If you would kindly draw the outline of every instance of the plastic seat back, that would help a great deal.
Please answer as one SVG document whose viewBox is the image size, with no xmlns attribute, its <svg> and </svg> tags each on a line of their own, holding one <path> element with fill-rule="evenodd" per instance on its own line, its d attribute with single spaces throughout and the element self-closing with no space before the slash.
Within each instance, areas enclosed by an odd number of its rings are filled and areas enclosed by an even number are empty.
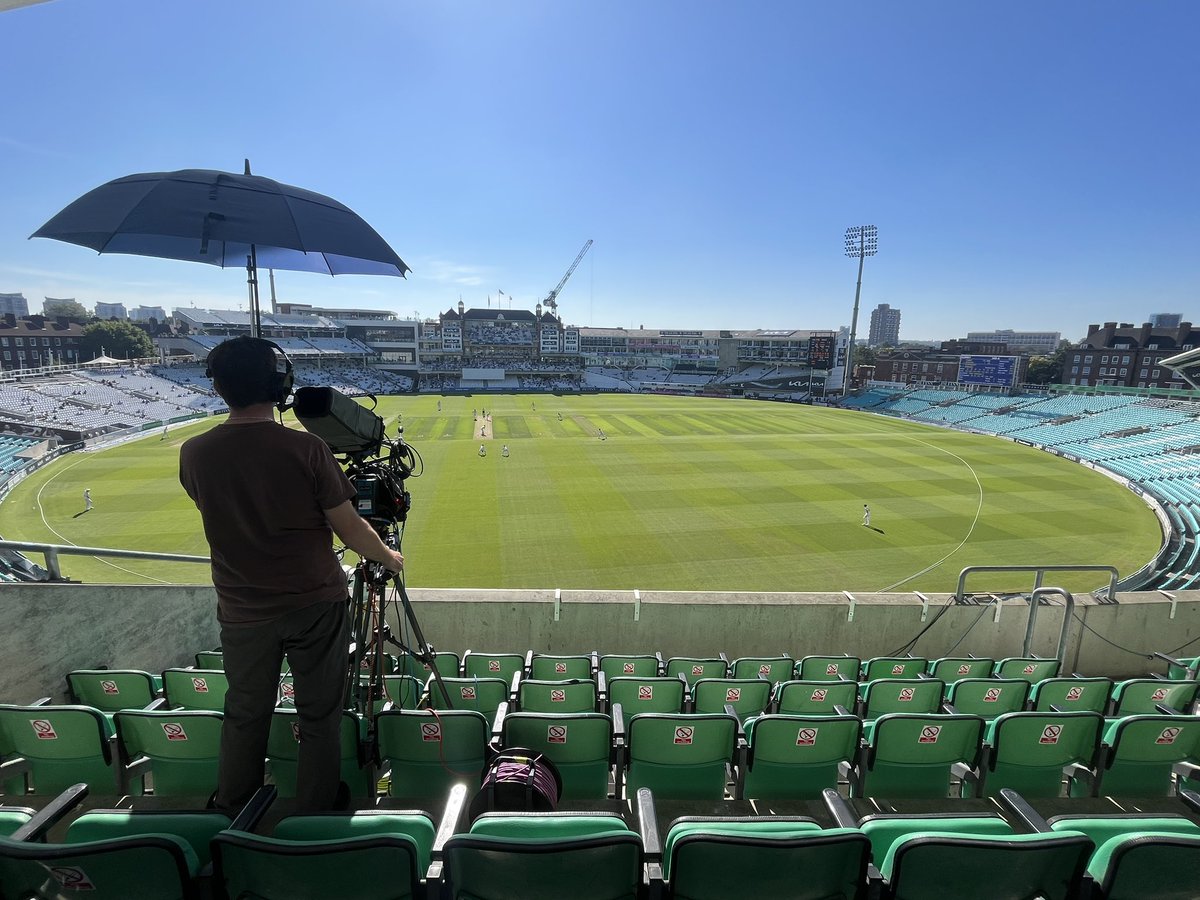
<svg viewBox="0 0 1200 900">
<path fill-rule="evenodd" d="M 940 679 L 928 678 L 924 679 L 883 679 L 866 683 L 863 687 L 863 719 L 873 719 L 887 713 L 935 713 L 939 711 L 942 703 L 945 685 Z"/>
<path fill-rule="evenodd" d="M 65 843 L 85 843 L 148 835 L 170 835 L 183 840 L 196 856 L 199 866 L 204 867 L 211 862 L 210 843 L 215 835 L 230 826 L 230 817 L 218 811 L 99 809 L 87 811 L 71 822 L 66 832 Z"/>
<path fill-rule="evenodd" d="M 1053 658 L 1049 659 L 1033 657 L 1009 657 L 997 661 L 993 670 L 993 676 L 1000 678 L 1018 678 L 1033 683 L 1058 676 L 1060 669 L 1060 660 Z"/>
<path fill-rule="evenodd" d="M 628 759 L 627 794 L 632 797 L 640 787 L 649 787 L 657 799 L 720 799 L 724 796 L 727 766 L 734 752 L 737 720 L 729 715 L 672 715 L 644 714 L 632 717 L 627 723 Z"/>
<path fill-rule="evenodd" d="M 467 651 L 463 659 L 463 677 L 472 678 L 499 678 L 510 684 L 514 674 L 524 671 L 524 656 L 516 653 L 491 653 L 480 651 Z"/>
<path fill-rule="evenodd" d="M 728 671 L 728 663 L 725 659 L 710 657 L 706 658 L 694 657 L 674 657 L 667 660 L 665 674 L 669 677 L 677 677 L 681 675 L 686 679 L 689 687 L 702 678 L 725 678 Z"/>
<path fill-rule="evenodd" d="M 434 653 L 434 662 L 433 666 L 443 678 L 460 677 L 461 660 L 457 653 L 446 651 L 439 651 Z M 399 660 L 394 674 L 406 674 L 417 678 L 424 682 L 432 675 L 431 666 L 418 661 L 410 655 L 404 654 Z"/>
<path fill-rule="evenodd" d="M 298 713 L 294 710 L 279 708 L 273 713 L 268 739 L 267 756 L 273 781 L 277 787 L 280 797 L 288 798 L 295 797 L 301 733 Z M 361 742 L 363 725 L 357 714 L 345 710 L 340 718 L 339 743 L 340 777 L 349 787 L 353 797 L 373 796 L 375 786 L 371 767 L 364 765 L 364 753 Z"/>
<path fill-rule="evenodd" d="M 544 755 L 557 767 L 562 780 L 562 799 L 604 799 L 608 794 L 610 769 L 612 760 L 613 722 L 608 715 L 591 712 L 558 715 L 523 711 L 506 715 L 502 723 L 501 746 L 525 748 Z"/>
<path fill-rule="evenodd" d="M 499 705 L 507 700 L 509 695 L 509 683 L 500 678 L 443 678 L 440 684 L 431 676 L 426 685 L 430 706 L 435 709 L 471 710 L 479 712 L 490 718 L 494 716 Z M 442 695 L 443 684 L 448 697 Z"/>
<path fill-rule="evenodd" d="M 0 729 L 12 754 L 26 759 L 30 766 L 33 791 L 39 794 L 56 794 L 76 783 L 85 782 L 95 794 L 112 794 L 117 784 L 110 741 L 112 730 L 103 713 L 91 707 L 70 705 L 21 707 L 0 705 Z"/>
<path fill-rule="evenodd" d="M 975 716 L 888 714 L 878 719 L 864 730 L 868 744 L 865 755 L 865 764 L 852 788 L 855 796 L 943 799 L 948 796 L 952 764 L 962 763 L 975 767 L 980 753 L 984 721 Z"/>
<path fill-rule="evenodd" d="M 1068 711 L 1090 711 L 1104 714 L 1112 688 L 1112 682 L 1109 678 L 1096 677 L 1092 678 L 1050 678 L 1034 683 L 1031 690 L 1030 699 L 1035 711 L 1049 711 L 1052 706 Z"/>
<path fill-rule="evenodd" d="M 1172 789 L 1172 772 L 1175 764 L 1181 762 L 1200 763 L 1200 716 L 1145 715 L 1128 717 L 1111 722 L 1104 735 L 1098 774 L 1100 778 L 1098 791 L 1101 796 L 1126 797 L 1166 796 Z M 1082 793 L 1082 784 L 1072 783 L 1072 795 Z"/>
<path fill-rule="evenodd" d="M 856 681 L 803 681 L 797 680 L 780 684 L 776 690 L 777 712 L 781 714 L 804 715 L 837 715 L 835 707 L 840 706 L 851 712 L 856 708 L 858 685 Z"/>
<path fill-rule="evenodd" d="M 597 692 L 595 683 L 587 679 L 545 680 L 523 679 L 518 685 L 517 704 L 521 711 L 530 712 L 541 712 L 557 714 L 596 711 L 597 703 Z"/>
<path fill-rule="evenodd" d="M 877 657 L 865 661 L 862 665 L 860 680 L 864 682 L 887 679 L 915 679 L 921 674 L 925 673 L 928 666 L 928 660 L 920 657 Z"/>
<path fill-rule="evenodd" d="M 933 660 L 929 664 L 928 673 L 935 678 L 939 678 L 948 684 L 966 678 L 985 678 L 990 676 L 994 665 L 994 660 L 990 658 L 962 657 L 946 657 Z"/>
<path fill-rule="evenodd" d="M 605 825 L 593 836 L 554 837 L 565 827 L 551 827 L 551 836 L 531 837 L 522 829 L 519 836 L 510 837 L 500 833 L 456 835 L 445 844 L 445 878 L 448 888 L 447 896 L 456 900 L 563 900 L 635 900 L 639 895 L 642 870 L 642 847 L 640 838 L 632 832 Z M 492 821 L 488 826 L 489 832 L 502 831 L 502 825 Z"/>
<path fill-rule="evenodd" d="M 381 762 L 392 769 L 389 795 L 433 799 L 443 797 L 454 783 L 464 782 L 472 792 L 479 787 L 489 736 L 490 722 L 480 712 L 469 710 L 424 711 L 390 710 L 376 716 L 377 737 Z"/>
<path fill-rule="evenodd" d="M 277 897 L 298 898 L 353 897 L 357 900 L 407 900 L 426 896 L 421 881 L 428 864 L 434 826 L 426 816 L 372 810 L 367 813 L 348 816 L 314 816 L 294 817 L 282 820 L 271 837 L 226 830 L 213 840 L 214 880 L 229 897 Z"/>
<path fill-rule="evenodd" d="M 1166 681 L 1159 679 L 1130 679 L 1115 684 L 1112 690 L 1113 714 L 1117 716 L 1159 714 L 1157 705 L 1161 704 L 1185 712 L 1190 711 L 1200 691 L 1200 682 Z"/>
<path fill-rule="evenodd" d="M 1025 708 L 1030 688 L 1029 682 L 1019 679 L 1004 679 L 981 678 L 977 679 L 962 679 L 947 685 L 946 700 L 960 713 L 978 716 L 989 721 L 1005 713 L 1020 711 Z"/>
<path fill-rule="evenodd" d="M 228 688 L 228 682 L 224 670 L 168 669 L 163 672 L 163 688 L 169 706 L 175 708 L 223 711 L 225 694 Z"/>
<path fill-rule="evenodd" d="M 572 655 L 566 656 L 534 653 L 531 658 L 530 675 L 532 679 L 547 680 L 592 679 L 592 657 L 587 655 Z"/>
<path fill-rule="evenodd" d="M 641 713 L 683 713 L 686 685 L 680 678 L 657 677 L 617 677 L 607 683 L 610 710 L 615 705 L 621 705 L 626 719 Z"/>
<path fill-rule="evenodd" d="M 216 789 L 218 763 L 223 714 L 211 711 L 191 710 L 125 710 L 113 715 L 117 736 L 124 759 L 133 761 L 142 756 L 150 758 L 153 792 L 156 797 L 191 796 L 205 798 Z"/>
<path fill-rule="evenodd" d="M 747 727 L 748 753 L 742 788 L 743 796 L 750 799 L 818 799 L 823 789 L 837 787 L 841 764 L 853 762 L 858 752 L 862 728 L 862 722 L 854 715 L 812 716 L 766 715 L 753 720 Z"/>
<path fill-rule="evenodd" d="M 147 672 L 139 670 L 76 670 L 67 674 L 68 689 L 73 703 L 88 706 L 107 712 L 145 707 L 155 700 L 156 690 L 153 677 Z"/>
<path fill-rule="evenodd" d="M 757 821 L 728 823 L 720 821 L 674 824 L 664 844 L 664 865 L 671 887 L 671 896 L 688 900 L 727 900 L 734 897 L 785 898 L 792 900 L 818 900 L 822 898 L 854 898 L 865 896 L 866 872 L 871 847 L 862 833 L 855 829 L 821 829 L 814 824 L 773 822 L 764 818 Z"/>
<path fill-rule="evenodd" d="M 403 709 L 417 709 L 425 692 L 424 684 L 416 676 L 404 674 L 397 674 L 384 676 L 384 688 L 387 699 L 391 701 L 395 707 Z"/>
<path fill-rule="evenodd" d="M 730 667 L 731 677 L 738 679 L 746 679 L 761 678 L 773 684 L 791 680 L 796 661 L 791 656 L 780 656 L 778 657 L 743 657 L 734 660 Z"/>
<path fill-rule="evenodd" d="M 983 786 L 983 796 L 997 796 L 1002 788 L 1012 788 L 1026 798 L 1053 798 L 1061 795 L 1064 776 L 1063 767 L 1073 764 L 1091 765 L 1096 756 L 1104 723 L 1100 713 L 1081 711 L 1077 712 L 1018 712 L 1002 715 L 989 724 L 985 738 L 990 747 Z"/>
<path fill-rule="evenodd" d="M 1152 831 L 1138 831 L 1111 838 L 1096 849 L 1088 866 L 1089 873 L 1098 884 L 1105 900 L 1142 900 L 1149 897 L 1158 900 L 1190 900 L 1200 895 L 1200 835 Z"/>
<path fill-rule="evenodd" d="M 772 685 L 769 681 L 756 678 L 750 679 L 706 678 L 697 680 L 693 686 L 693 708 L 696 713 L 719 713 L 724 711 L 726 706 L 731 706 L 742 722 L 748 717 L 760 715 L 767 707 L 770 701 Z"/>
<path fill-rule="evenodd" d="M 206 651 L 201 651 L 195 654 L 196 669 L 217 670 L 224 670 L 223 653 L 220 649 Z"/>
<path fill-rule="evenodd" d="M 1088 858 L 1093 849 L 1091 840 L 1079 833 L 1046 834 L 1042 833 L 991 837 L 974 837 L 953 833 L 932 832 L 907 838 L 897 843 L 883 861 L 881 868 L 894 896 L 916 900 L 955 897 L 1043 898 L 1047 900 L 1071 900 L 1079 895 Z"/>
<path fill-rule="evenodd" d="M 625 677 L 648 678 L 660 676 L 660 658 L 654 655 L 619 655 L 611 654 L 600 656 L 600 671 L 604 673 L 606 680 L 610 682 L 617 677 Z"/>
<path fill-rule="evenodd" d="M 861 661 L 858 657 L 842 656 L 813 656 L 804 656 L 797 664 L 795 672 L 796 680 L 807 681 L 834 681 L 847 680 L 855 682 L 859 680 Z"/>
</svg>

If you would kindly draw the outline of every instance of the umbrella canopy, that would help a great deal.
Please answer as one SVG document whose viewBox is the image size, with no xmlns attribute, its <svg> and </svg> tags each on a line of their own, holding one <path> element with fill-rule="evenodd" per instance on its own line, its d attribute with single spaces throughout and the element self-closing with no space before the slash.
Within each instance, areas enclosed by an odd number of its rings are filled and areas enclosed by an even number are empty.
<svg viewBox="0 0 1200 900">
<path fill-rule="evenodd" d="M 249 173 L 248 161 L 245 174 L 197 169 L 131 175 L 108 182 L 73 201 L 32 235 L 78 244 L 103 253 L 124 253 L 247 268 L 255 335 L 259 334 L 257 267 L 330 274 L 362 274 L 404 276 L 409 267 L 370 225 L 346 206 L 326 196 Z"/>
<path fill-rule="evenodd" d="M 103 253 L 120 253 L 195 261 L 221 266 L 244 266 L 252 246 L 262 267 L 330 274 L 404 275 L 410 269 L 372 227 L 348 207 L 326 196 L 259 176 L 197 169 L 172 172 L 135 174 L 111 181 L 73 201 L 32 235 L 81 245 Z"/>
</svg>

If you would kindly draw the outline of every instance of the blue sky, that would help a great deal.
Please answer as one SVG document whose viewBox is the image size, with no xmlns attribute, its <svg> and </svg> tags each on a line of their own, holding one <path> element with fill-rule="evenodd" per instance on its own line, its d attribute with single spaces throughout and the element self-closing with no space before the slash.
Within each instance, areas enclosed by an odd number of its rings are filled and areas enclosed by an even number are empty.
<svg viewBox="0 0 1200 900">
<path fill-rule="evenodd" d="M 279 299 L 433 315 L 459 302 L 482 307 L 501 290 L 529 309 L 556 284 L 587 238 L 596 242 L 559 298 L 563 319 L 574 325 L 719 328 L 832 328 L 849 323 L 857 264 L 843 255 L 843 231 L 852 224 L 877 224 L 880 254 L 866 262 L 861 315 L 882 301 L 903 309 L 901 338 L 943 339 L 994 328 L 1058 330 L 1077 340 L 1091 321 L 1144 321 L 1152 312 L 1179 312 L 1200 323 L 1200 69 L 1194 64 L 1200 5 L 1192 0 L 1013 0 L 863 0 L 857 3 L 642 0 L 411 3 L 400 0 L 210 0 L 200 5 L 149 0 L 55 0 L 0 13 L 8 91 L 0 120 L 0 292 L 23 292 L 36 310 L 44 295 L 139 305 L 236 307 L 245 303 L 244 273 L 190 263 L 109 255 L 27 236 L 78 195 L 122 174 L 190 168 L 240 170 L 245 156 L 258 174 L 328 194 L 363 215 L 414 269 L 407 280 L 276 272 Z"/>
</svg>

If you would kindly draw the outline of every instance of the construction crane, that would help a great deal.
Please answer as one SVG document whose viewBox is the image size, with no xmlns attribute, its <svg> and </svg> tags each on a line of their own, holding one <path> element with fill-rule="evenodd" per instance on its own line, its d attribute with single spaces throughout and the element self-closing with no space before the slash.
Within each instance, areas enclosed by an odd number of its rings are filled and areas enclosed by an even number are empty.
<svg viewBox="0 0 1200 900">
<path fill-rule="evenodd" d="M 557 297 L 593 243 L 593 239 L 588 239 L 558 284 L 547 296 L 541 305 L 557 314 Z"/>
</svg>

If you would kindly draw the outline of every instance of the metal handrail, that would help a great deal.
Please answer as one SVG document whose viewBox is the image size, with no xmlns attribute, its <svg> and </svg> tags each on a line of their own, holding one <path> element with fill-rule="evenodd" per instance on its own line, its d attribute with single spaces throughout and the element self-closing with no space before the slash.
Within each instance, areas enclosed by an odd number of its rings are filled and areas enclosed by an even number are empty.
<svg viewBox="0 0 1200 900">
<path fill-rule="evenodd" d="M 63 580 L 59 557 L 61 555 L 100 556 L 119 558 L 202 563 L 211 563 L 210 557 L 105 548 L 85 547 L 70 545 L 59 545 L 30 542 L 0 540 L 0 550 L 16 550 L 42 553 L 52 580 L 59 581 Z"/>
<path fill-rule="evenodd" d="M 1043 575 L 1047 572 L 1087 572 L 1092 571 L 1109 573 L 1110 578 L 1106 598 L 1107 602 L 1116 603 L 1116 589 L 1119 573 L 1116 567 L 1105 565 L 1016 565 L 1012 566 L 996 565 L 968 566 L 961 570 L 955 594 L 955 602 L 959 604 L 963 603 L 965 584 L 968 574 L 981 571 L 992 572 L 1036 572 L 1034 590 L 1041 588 Z"/>
<path fill-rule="evenodd" d="M 1057 595 L 1063 598 L 1065 605 L 1063 621 L 1060 633 L 1056 657 L 1060 663 L 1060 668 L 1066 665 L 1065 658 L 1071 620 L 1073 616 L 1075 603 L 1072 594 L 1064 589 L 1055 587 L 1038 587 L 1032 593 L 1030 599 L 1029 613 L 1023 647 L 1023 656 L 1030 657 L 1040 597 L 1051 594 Z"/>
</svg>

